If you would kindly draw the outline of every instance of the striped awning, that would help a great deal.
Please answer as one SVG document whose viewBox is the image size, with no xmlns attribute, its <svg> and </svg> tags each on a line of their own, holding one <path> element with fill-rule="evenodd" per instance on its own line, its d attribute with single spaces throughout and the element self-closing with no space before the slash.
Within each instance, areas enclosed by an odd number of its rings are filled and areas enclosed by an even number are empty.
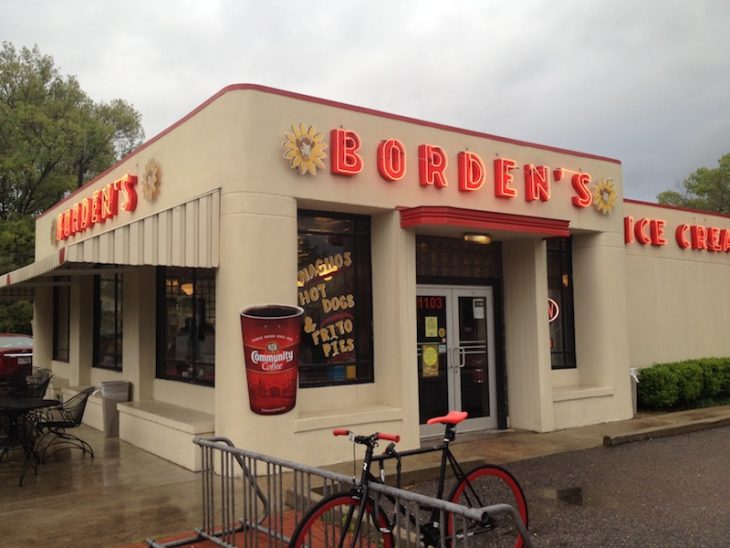
<svg viewBox="0 0 730 548">
<path fill-rule="evenodd" d="M 71 274 L 66 270 L 74 264 L 98 264 L 136 266 L 147 265 L 204 268 L 217 268 L 219 264 L 219 233 L 220 191 L 216 190 L 184 203 L 78 242 L 68 244 L 53 254 L 11 272 L 0 275 L 0 297 L 21 298 L 32 298 L 34 287 L 40 284 L 48 285 L 48 276 Z M 99 273 L 86 270 L 86 274 Z"/>
<path fill-rule="evenodd" d="M 43 259 L 30 264 L 0 276 L 0 296 L 11 298 L 33 298 L 33 286 L 25 282 L 27 282 L 57 269 L 65 263 L 66 248 L 62 248 L 56 253 Z"/>
</svg>

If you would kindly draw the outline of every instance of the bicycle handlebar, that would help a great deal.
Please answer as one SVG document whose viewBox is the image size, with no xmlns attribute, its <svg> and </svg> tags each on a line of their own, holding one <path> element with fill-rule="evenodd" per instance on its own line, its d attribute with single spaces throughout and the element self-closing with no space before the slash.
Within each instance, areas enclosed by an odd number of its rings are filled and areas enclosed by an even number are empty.
<svg viewBox="0 0 730 548">
<path fill-rule="evenodd" d="M 378 433 L 377 435 L 379 440 L 380 439 L 390 441 L 397 443 L 400 441 L 400 437 L 398 434 Z"/>
<path fill-rule="evenodd" d="M 348 436 L 352 435 L 354 442 L 365 445 L 381 440 L 391 441 L 396 443 L 400 441 L 400 437 L 398 434 L 382 433 L 377 432 L 369 436 L 356 436 L 351 430 L 339 428 L 333 430 L 333 436 Z"/>
</svg>

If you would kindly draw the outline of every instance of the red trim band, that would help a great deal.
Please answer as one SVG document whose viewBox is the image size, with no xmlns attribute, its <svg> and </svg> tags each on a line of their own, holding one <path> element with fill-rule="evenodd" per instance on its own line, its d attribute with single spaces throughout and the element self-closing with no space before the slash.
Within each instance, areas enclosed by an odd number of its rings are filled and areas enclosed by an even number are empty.
<svg viewBox="0 0 730 548">
<path fill-rule="evenodd" d="M 400 209 L 401 221 L 401 228 L 408 228 L 427 225 L 444 225 L 483 230 L 496 230 L 555 237 L 570 237 L 569 225 L 570 221 L 526 216 L 494 212 L 457 208 L 445 206 L 420 206 Z"/>
<path fill-rule="evenodd" d="M 730 215 L 708 210 L 695 209 L 691 208 L 655 203 L 633 199 L 624 198 L 624 203 L 639 205 L 686 212 L 698 214 L 723 218 L 730 218 Z"/>
</svg>

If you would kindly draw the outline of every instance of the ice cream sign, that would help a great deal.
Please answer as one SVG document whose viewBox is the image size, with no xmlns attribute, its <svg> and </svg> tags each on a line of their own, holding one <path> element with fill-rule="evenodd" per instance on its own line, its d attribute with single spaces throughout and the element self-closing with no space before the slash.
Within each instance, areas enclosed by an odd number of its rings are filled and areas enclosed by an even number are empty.
<svg viewBox="0 0 730 548">
<path fill-rule="evenodd" d="M 730 253 L 730 230 L 714 226 L 708 226 L 696 224 L 678 224 L 674 226 L 668 226 L 667 220 L 652 218 L 635 218 L 627 215 L 624 219 L 624 235 L 625 245 L 631 245 L 663 247 L 673 240 L 679 248 L 718 253 Z"/>
<path fill-rule="evenodd" d="M 590 173 L 559 166 L 536 165 L 531 163 L 519 163 L 513 159 L 498 157 L 489 163 L 473 150 L 461 150 L 456 153 L 457 176 L 455 181 L 450 180 L 446 170 L 454 156 L 436 143 L 421 143 L 411 151 L 398 138 L 386 137 L 377 145 L 375 166 L 366 165 L 360 137 L 356 131 L 343 128 L 331 129 L 328 146 L 323 135 L 312 126 L 301 123 L 292 125 L 282 144 L 285 159 L 302 175 L 316 175 L 319 170 L 326 169 L 327 151 L 329 147 L 329 169 L 332 174 L 351 178 L 369 169 L 375 169 L 381 178 L 390 184 L 403 180 L 409 168 L 417 170 L 419 186 L 440 191 L 454 186 L 462 193 L 473 193 L 491 190 L 497 198 L 506 200 L 523 199 L 528 202 L 549 202 L 553 184 L 570 185 L 572 205 L 577 208 L 586 208 L 592 205 L 604 216 L 613 210 L 619 196 L 611 179 L 593 181 Z"/>
</svg>

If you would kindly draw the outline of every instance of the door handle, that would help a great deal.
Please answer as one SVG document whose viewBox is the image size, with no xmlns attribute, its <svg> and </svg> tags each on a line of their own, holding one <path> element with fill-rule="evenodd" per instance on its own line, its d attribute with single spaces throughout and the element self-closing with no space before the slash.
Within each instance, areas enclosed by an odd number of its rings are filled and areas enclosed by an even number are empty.
<svg viewBox="0 0 730 548">
<path fill-rule="evenodd" d="M 458 368 L 459 370 L 460 364 L 460 358 L 459 354 L 460 348 L 458 347 L 452 347 L 450 351 L 451 353 L 451 359 L 449 367 L 452 369 L 455 374 Z"/>
<path fill-rule="evenodd" d="M 459 369 L 463 368 L 466 363 L 466 350 L 462 347 L 451 347 L 452 359 L 450 367 L 456 372 Z"/>
</svg>

